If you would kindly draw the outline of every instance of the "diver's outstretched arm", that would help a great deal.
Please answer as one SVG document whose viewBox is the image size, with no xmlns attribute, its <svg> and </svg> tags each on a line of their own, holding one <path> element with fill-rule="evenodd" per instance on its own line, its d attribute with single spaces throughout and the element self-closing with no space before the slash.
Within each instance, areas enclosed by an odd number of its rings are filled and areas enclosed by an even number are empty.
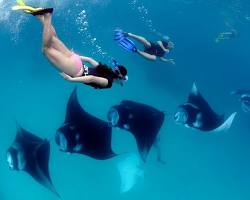
<svg viewBox="0 0 250 200">
<path fill-rule="evenodd" d="M 127 33 L 128 36 L 142 43 L 144 43 L 142 44 L 146 47 L 150 47 L 151 45 L 151 43 L 145 38 L 141 36 L 136 35 L 131 33 Z"/>
<path fill-rule="evenodd" d="M 80 56 L 80 57 L 83 62 L 87 62 L 91 64 L 93 67 L 97 67 L 99 64 L 99 62 L 98 62 L 92 58 L 83 56 Z"/>
<path fill-rule="evenodd" d="M 221 33 L 223 36 L 231 36 L 232 34 L 232 32 L 225 32 Z"/>
<path fill-rule="evenodd" d="M 220 33 L 218 37 L 220 40 L 224 40 L 229 39 L 232 37 L 232 33 L 230 32 L 222 32 L 224 33 Z"/>
<path fill-rule="evenodd" d="M 175 59 L 167 59 L 163 57 L 160 57 L 161 61 L 174 65 L 176 64 L 174 60 Z"/>
<path fill-rule="evenodd" d="M 108 85 L 108 80 L 104 78 L 100 77 L 92 76 L 92 75 L 77 77 L 72 77 L 62 72 L 62 73 L 59 74 L 66 80 L 72 82 L 84 83 L 87 84 L 94 83 L 100 86 L 104 87 Z"/>
<path fill-rule="evenodd" d="M 157 41 L 157 44 L 163 49 L 165 53 L 169 53 L 170 52 L 169 49 L 166 49 L 161 41 Z"/>
</svg>

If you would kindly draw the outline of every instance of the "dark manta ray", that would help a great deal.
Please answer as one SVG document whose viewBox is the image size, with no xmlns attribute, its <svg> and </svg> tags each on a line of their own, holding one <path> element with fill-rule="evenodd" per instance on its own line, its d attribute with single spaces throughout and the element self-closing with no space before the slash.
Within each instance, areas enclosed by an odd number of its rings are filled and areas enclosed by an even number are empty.
<svg viewBox="0 0 250 200">
<path fill-rule="evenodd" d="M 20 127 L 19 127 L 14 141 L 10 148 L 7 151 L 7 160 L 10 169 L 20 171 L 24 171 L 31 175 L 36 181 L 54 193 L 59 197 L 60 197 L 56 191 L 52 183 L 49 173 L 48 165 L 49 165 L 50 148 L 50 144 L 48 140 L 40 138 Z"/>
<path fill-rule="evenodd" d="M 145 162 L 148 154 L 153 144 L 156 142 L 158 133 L 164 121 L 165 115 L 164 113 L 150 106 L 132 101 L 124 100 L 118 105 L 112 106 L 108 113 L 108 119 L 112 125 L 112 126 L 121 128 L 130 132 L 133 134 L 136 140 L 139 152 L 144 162 Z"/>
<path fill-rule="evenodd" d="M 70 97 L 67 105 L 66 116 L 64 124 L 58 129 L 55 137 L 56 143 L 60 146 L 60 150 L 66 152 L 83 154 L 91 157 L 97 159 L 101 160 L 108 159 L 117 155 L 112 151 L 111 144 L 112 129 L 107 122 L 101 120 L 95 117 L 88 113 L 83 109 L 79 103 L 77 96 L 77 90 L 75 89 L 72 93 Z"/>
<path fill-rule="evenodd" d="M 190 127 L 201 130 L 202 131 L 219 131 L 226 130 L 230 128 L 236 113 L 231 114 L 229 118 L 225 120 L 223 115 L 219 115 L 215 113 L 207 102 L 200 93 L 197 88 L 195 84 L 193 84 L 192 90 L 189 95 L 188 98 L 187 102 L 181 105 L 180 105 L 178 110 L 175 114 L 174 118 L 177 123 L 183 124 L 188 127 Z"/>
</svg>

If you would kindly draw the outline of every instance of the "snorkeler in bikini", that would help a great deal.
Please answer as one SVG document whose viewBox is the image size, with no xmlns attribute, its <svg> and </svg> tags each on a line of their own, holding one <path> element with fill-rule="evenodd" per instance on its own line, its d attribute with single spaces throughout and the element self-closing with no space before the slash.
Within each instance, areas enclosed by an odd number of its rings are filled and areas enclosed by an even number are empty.
<svg viewBox="0 0 250 200">
<path fill-rule="evenodd" d="M 54 67 L 58 70 L 65 80 L 72 82 L 77 82 L 85 84 L 93 87 L 98 89 L 111 88 L 114 81 L 115 82 L 121 85 L 128 80 L 127 74 L 127 70 L 124 66 L 116 64 L 114 70 L 106 65 L 96 61 L 92 58 L 79 55 L 72 51 L 68 49 L 65 45 L 57 36 L 54 28 L 51 23 L 52 18 L 53 8 L 35 8 L 26 5 L 22 0 L 18 0 L 17 5 L 12 8 L 14 10 L 21 10 L 34 16 L 36 16 L 43 26 L 42 45 L 42 51 L 46 57 Z M 89 63 L 92 67 L 87 67 L 84 63 Z"/>
<path fill-rule="evenodd" d="M 141 56 L 149 60 L 155 61 L 158 57 L 161 61 L 172 64 L 175 64 L 174 59 L 167 59 L 166 56 L 174 47 L 174 43 L 172 42 L 168 36 L 163 36 L 161 40 L 154 42 L 149 41 L 145 38 L 141 36 L 130 33 L 124 32 L 120 29 L 115 29 L 114 40 L 117 41 L 119 45 L 128 51 L 137 53 Z M 139 50 L 136 46 L 132 40 L 128 39 L 129 37 L 139 42 L 144 45 L 144 50 Z"/>
</svg>

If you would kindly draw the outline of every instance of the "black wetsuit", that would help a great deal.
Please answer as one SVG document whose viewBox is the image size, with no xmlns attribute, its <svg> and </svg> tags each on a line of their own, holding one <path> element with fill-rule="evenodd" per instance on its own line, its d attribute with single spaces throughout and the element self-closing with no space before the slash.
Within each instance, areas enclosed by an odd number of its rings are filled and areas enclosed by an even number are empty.
<svg viewBox="0 0 250 200">
<path fill-rule="evenodd" d="M 151 46 L 149 47 L 145 47 L 144 52 L 150 54 L 150 55 L 154 55 L 158 57 L 164 57 L 165 53 L 166 53 L 161 47 L 158 43 L 150 42 Z"/>
<path fill-rule="evenodd" d="M 99 66 L 98 66 L 94 68 L 88 68 L 88 74 L 86 75 L 91 75 L 93 76 L 100 77 L 104 78 L 108 80 L 108 85 L 104 87 L 101 86 L 97 84 L 93 83 L 84 83 L 87 85 L 94 87 L 96 89 L 104 89 L 111 88 L 113 83 L 114 78 L 113 74 L 109 73 L 103 73 L 101 72 L 103 71 L 98 69 Z"/>
</svg>

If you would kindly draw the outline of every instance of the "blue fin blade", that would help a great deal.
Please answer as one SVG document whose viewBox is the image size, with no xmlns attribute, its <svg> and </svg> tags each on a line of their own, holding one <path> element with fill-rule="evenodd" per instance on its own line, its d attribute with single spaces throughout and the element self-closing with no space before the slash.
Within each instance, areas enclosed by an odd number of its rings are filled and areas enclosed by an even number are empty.
<svg viewBox="0 0 250 200">
<path fill-rule="evenodd" d="M 119 45 L 126 50 L 130 52 L 136 52 L 137 50 L 137 48 L 133 41 L 129 40 L 128 38 L 124 38 L 124 39 L 119 41 Z"/>
<path fill-rule="evenodd" d="M 120 41 L 126 38 L 126 37 L 123 31 L 119 29 L 118 29 L 113 32 L 115 32 L 114 35 L 114 40 L 116 40 Z"/>
</svg>

